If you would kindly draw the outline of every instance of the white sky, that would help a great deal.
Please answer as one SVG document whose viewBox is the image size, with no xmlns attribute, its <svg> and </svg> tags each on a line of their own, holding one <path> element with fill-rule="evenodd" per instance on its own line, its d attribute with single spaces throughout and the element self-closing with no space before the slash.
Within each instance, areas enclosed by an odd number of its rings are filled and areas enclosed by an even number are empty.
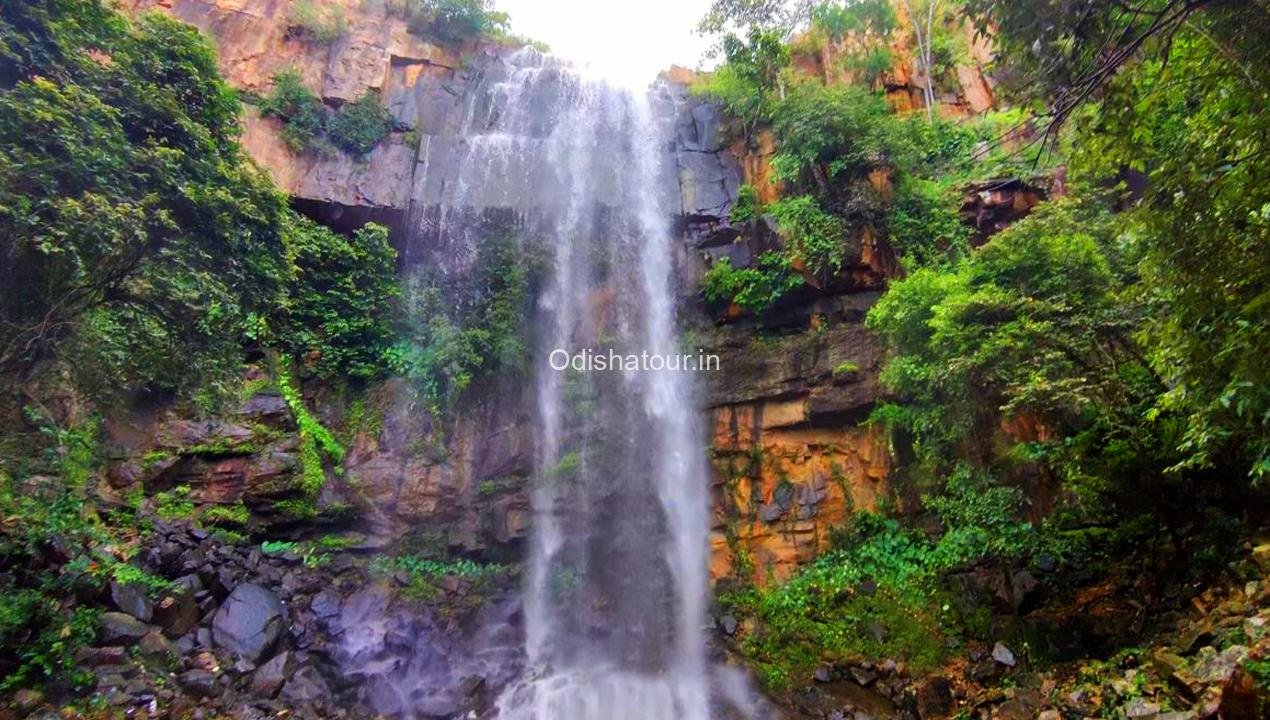
<svg viewBox="0 0 1270 720">
<path fill-rule="evenodd" d="M 553 53 L 586 67 L 610 80 L 636 86 L 644 86 L 653 81 L 658 73 L 674 64 L 696 68 L 711 41 L 694 33 L 694 29 L 710 4 L 710 0 L 494 0 L 494 7 L 510 14 L 512 32 L 548 43 Z"/>
</svg>

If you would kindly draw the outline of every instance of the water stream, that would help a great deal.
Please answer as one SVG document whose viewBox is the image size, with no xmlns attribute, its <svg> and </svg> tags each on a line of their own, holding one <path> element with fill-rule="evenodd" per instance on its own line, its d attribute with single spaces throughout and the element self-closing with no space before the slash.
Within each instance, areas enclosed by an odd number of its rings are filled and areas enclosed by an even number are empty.
<svg viewBox="0 0 1270 720">
<path fill-rule="evenodd" d="M 707 478 L 692 375 L 684 371 L 584 372 L 554 370 L 549 359 L 554 349 L 673 355 L 681 351 L 675 317 L 671 221 L 679 202 L 673 154 L 674 102 L 666 88 L 635 92 L 583 77 L 552 58 L 527 48 L 508 57 L 468 99 L 463 118 L 463 147 L 445 163 L 443 184 L 424 177 L 442 207 L 429 220 L 458 263 L 480 238 L 467 237 L 471 207 L 505 207 L 530 215 L 549 252 L 549 278 L 532 325 L 536 408 L 533 524 L 524 591 L 526 671 L 496 701 L 498 717 L 516 720 L 660 719 L 703 720 L 710 716 L 704 632 L 707 585 Z M 422 167 L 442 172 L 421 148 Z"/>
</svg>

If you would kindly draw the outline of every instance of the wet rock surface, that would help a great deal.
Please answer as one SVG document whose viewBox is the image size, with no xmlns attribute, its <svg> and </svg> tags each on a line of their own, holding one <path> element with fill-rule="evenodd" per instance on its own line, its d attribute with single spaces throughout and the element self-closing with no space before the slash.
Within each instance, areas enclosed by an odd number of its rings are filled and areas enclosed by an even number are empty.
<svg viewBox="0 0 1270 720">
<path fill-rule="evenodd" d="M 521 627 L 514 583 L 477 588 L 459 577 L 439 583 L 426 600 L 407 598 L 396 584 L 370 568 L 373 555 L 336 551 L 310 563 L 291 552 L 262 553 L 259 545 L 229 541 L 187 522 L 150 518 L 154 529 L 140 555 L 142 569 L 172 581 L 167 591 L 134 594 L 119 587 L 102 599 L 113 608 L 101 613 L 95 644 L 75 652 L 75 665 L 91 675 L 96 699 L 130 716 L 263 718 L 288 716 L 304 718 L 455 717 L 487 710 L 490 700 L 520 669 Z M 42 717 L 46 696 L 27 692 L 7 699 L 19 717 Z M 154 608 L 149 622 L 134 617 L 143 606 Z"/>
</svg>

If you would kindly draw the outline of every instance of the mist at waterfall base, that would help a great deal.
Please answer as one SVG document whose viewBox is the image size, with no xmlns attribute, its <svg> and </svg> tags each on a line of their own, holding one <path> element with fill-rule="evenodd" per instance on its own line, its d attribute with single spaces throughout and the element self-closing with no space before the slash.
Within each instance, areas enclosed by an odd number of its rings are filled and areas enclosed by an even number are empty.
<svg viewBox="0 0 1270 720">
<path fill-rule="evenodd" d="M 728 717 L 752 717 L 756 701 L 739 671 L 712 666 L 707 656 L 709 486 L 700 405 L 691 371 L 560 372 L 548 361 L 553 348 L 607 347 L 620 354 L 672 356 L 683 352 L 676 324 L 673 223 L 681 202 L 673 139 L 683 97 L 665 84 L 637 92 L 584 76 L 552 57 L 525 48 L 489 62 L 467 89 L 454 136 L 424 135 L 420 140 L 411 246 L 425 244 L 449 273 L 469 269 L 490 229 L 489 214 L 512 215 L 520 239 L 535 238 L 545 266 L 531 327 L 534 466 L 531 534 L 520 602 L 487 607 L 476 635 L 480 651 L 463 655 L 445 646 L 444 634 L 422 620 L 410 620 L 409 658 L 372 677 L 376 711 L 406 717 L 434 717 L 448 687 L 479 676 L 493 695 L 488 716 L 516 720 L 707 720 L 730 706 Z M 369 595 L 363 616 L 345 635 L 343 667 L 356 668 L 358 657 L 372 657 L 358 638 L 383 638 L 380 597 Z"/>
</svg>

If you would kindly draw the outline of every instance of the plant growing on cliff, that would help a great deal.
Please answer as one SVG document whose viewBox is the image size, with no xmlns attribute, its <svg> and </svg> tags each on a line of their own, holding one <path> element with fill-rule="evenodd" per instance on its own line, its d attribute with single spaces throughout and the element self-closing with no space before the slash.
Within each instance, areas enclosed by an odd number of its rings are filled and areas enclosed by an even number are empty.
<svg viewBox="0 0 1270 720">
<path fill-rule="evenodd" d="M 330 154 L 331 147 L 324 137 L 327 121 L 325 108 L 320 99 L 305 86 L 299 73 L 292 68 L 280 72 L 273 77 L 274 84 L 268 95 L 261 100 L 260 109 L 264 115 L 276 117 L 283 120 L 282 139 L 294 153 L 314 152 L 320 155 Z"/>
<path fill-rule="evenodd" d="M 291 30 L 296 31 L 303 37 L 323 45 L 331 45 L 348 31 L 347 20 L 341 7 L 316 0 L 295 0 L 288 15 L 288 21 Z"/>
<path fill-rule="evenodd" d="M 474 380 L 520 373 L 524 363 L 525 324 L 531 277 L 535 270 L 518 237 L 506 232 L 498 232 L 481 241 L 472 271 L 459 281 L 451 279 L 446 286 L 449 294 L 442 301 L 441 278 L 416 278 L 405 290 L 399 330 L 403 338 L 390 353 L 394 368 L 417 383 L 434 411 L 447 412 Z"/>
<path fill-rule="evenodd" d="M 437 39 L 444 42 L 457 43 L 467 40 L 498 35 L 507 32 L 508 16 L 504 13 L 494 10 L 489 0 L 388 0 L 389 10 L 403 17 L 412 33 Z"/>
<path fill-rule="evenodd" d="M 768 210 L 776 222 L 778 231 L 785 243 L 787 255 L 813 275 L 823 279 L 833 276 L 842 269 L 845 261 L 846 227 L 841 219 L 823 210 L 814 198 L 806 195 L 781 199 L 771 205 Z"/>
<path fill-rule="evenodd" d="M 703 295 L 711 302 L 735 303 L 750 312 L 762 312 L 767 310 L 785 295 L 804 284 L 803 278 L 793 271 L 789 258 L 781 253 L 769 252 L 760 256 L 751 268 L 734 268 L 727 257 L 714 263 L 702 278 Z"/>
<path fill-rule="evenodd" d="M 368 90 L 355 101 L 346 104 L 327 122 L 327 128 L 331 141 L 339 148 L 356 157 L 362 157 L 371 152 L 389 133 L 393 126 L 391 113 L 381 106 L 377 93 Z"/>
<path fill-rule="evenodd" d="M 729 221 L 734 224 L 742 224 L 756 219 L 764 213 L 764 207 L 754 186 L 748 183 L 742 185 L 738 188 L 737 195 L 729 215 Z"/>
<path fill-rule="evenodd" d="M 288 244 L 292 253 L 295 277 L 286 287 L 287 298 L 283 310 L 274 321 L 272 337 L 265 338 L 298 359 L 306 369 L 323 378 L 337 377 L 372 378 L 387 370 L 389 349 L 395 339 L 391 323 L 392 303 L 401 291 L 396 279 L 396 254 L 389 242 L 387 228 L 371 223 L 346 237 L 304 218 L 294 217 L 288 225 Z"/>
</svg>

